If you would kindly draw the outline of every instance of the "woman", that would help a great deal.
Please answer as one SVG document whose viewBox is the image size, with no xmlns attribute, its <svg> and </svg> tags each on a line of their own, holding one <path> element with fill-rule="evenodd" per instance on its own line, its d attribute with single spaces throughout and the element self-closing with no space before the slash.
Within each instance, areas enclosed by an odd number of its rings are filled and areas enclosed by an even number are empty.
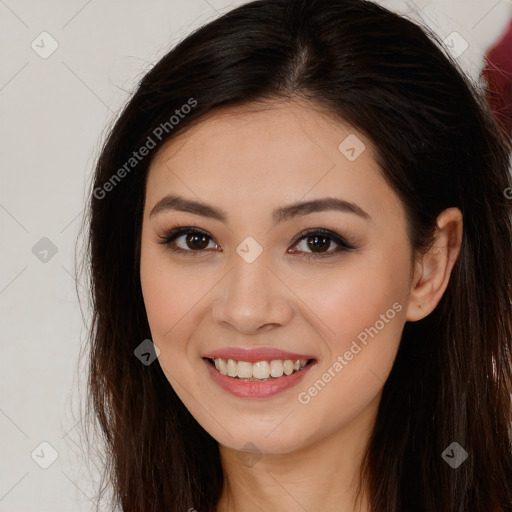
<svg viewBox="0 0 512 512">
<path fill-rule="evenodd" d="M 98 161 L 91 191 L 89 235 L 94 318 L 91 328 L 90 400 L 106 442 L 106 475 L 113 483 L 115 503 L 124 511 L 270 511 L 503 512 L 512 510 L 512 370 L 511 245 L 509 152 L 485 102 L 434 38 L 414 23 L 364 0 L 262 0 L 245 4 L 201 28 L 177 45 L 146 75 L 110 133 Z"/>
</svg>

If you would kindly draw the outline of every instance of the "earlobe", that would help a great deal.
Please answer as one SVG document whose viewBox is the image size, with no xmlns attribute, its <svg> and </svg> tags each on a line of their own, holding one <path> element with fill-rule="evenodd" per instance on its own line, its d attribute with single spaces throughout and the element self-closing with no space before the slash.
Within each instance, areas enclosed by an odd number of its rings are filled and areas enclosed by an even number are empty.
<svg viewBox="0 0 512 512">
<path fill-rule="evenodd" d="M 438 217 L 435 238 L 430 249 L 419 257 L 416 261 L 406 320 L 411 321 L 417 321 L 425 317 L 433 311 L 441 299 L 448 285 L 451 273 L 460 252 L 463 233 L 463 220 L 461 211 L 456 207 L 445 209 Z"/>
</svg>

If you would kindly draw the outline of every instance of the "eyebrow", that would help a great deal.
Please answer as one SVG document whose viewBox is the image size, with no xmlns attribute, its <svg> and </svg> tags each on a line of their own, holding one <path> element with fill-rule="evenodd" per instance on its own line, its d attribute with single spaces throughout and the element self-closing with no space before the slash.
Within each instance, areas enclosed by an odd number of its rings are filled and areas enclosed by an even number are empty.
<svg viewBox="0 0 512 512">
<path fill-rule="evenodd" d="M 357 215 L 364 219 L 371 220 L 370 215 L 356 204 L 337 198 L 326 197 L 326 198 L 317 199 L 303 202 L 298 202 L 275 209 L 272 215 L 274 225 L 291 219 L 297 217 L 307 215 L 311 213 L 327 211 L 338 211 Z M 218 220 L 224 223 L 228 222 L 228 215 L 222 210 L 205 203 L 188 199 L 175 195 L 167 195 L 158 201 L 152 209 L 149 215 L 150 218 L 155 215 L 163 211 L 174 210 L 186 212 Z"/>
</svg>

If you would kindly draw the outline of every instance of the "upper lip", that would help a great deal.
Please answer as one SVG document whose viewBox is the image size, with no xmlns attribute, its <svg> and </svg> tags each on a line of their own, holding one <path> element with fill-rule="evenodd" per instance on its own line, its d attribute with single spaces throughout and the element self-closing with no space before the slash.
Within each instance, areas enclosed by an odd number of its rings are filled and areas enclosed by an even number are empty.
<svg viewBox="0 0 512 512">
<path fill-rule="evenodd" d="M 209 352 L 203 355 L 204 358 L 217 359 L 217 358 L 230 359 L 255 363 L 260 361 L 281 360 L 305 360 L 314 359 L 314 357 L 310 355 L 300 354 L 267 347 L 244 348 L 227 347 Z"/>
</svg>

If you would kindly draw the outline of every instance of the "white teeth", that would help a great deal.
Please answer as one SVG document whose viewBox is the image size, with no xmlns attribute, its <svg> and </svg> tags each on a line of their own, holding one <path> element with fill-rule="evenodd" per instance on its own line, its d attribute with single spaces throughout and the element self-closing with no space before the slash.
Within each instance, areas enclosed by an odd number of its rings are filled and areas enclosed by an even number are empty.
<svg viewBox="0 0 512 512">
<path fill-rule="evenodd" d="M 257 362 L 253 364 L 253 371 L 252 369 L 253 374 L 252 376 L 257 379 L 265 379 L 269 378 L 270 374 L 270 366 L 268 362 L 266 361 L 260 361 L 262 362 Z"/>
<path fill-rule="evenodd" d="M 280 360 L 272 360 L 270 363 L 270 375 L 273 377 L 277 378 L 282 376 L 283 374 L 283 362 Z"/>
<path fill-rule="evenodd" d="M 309 360 L 280 360 L 260 361 L 255 363 L 251 363 L 246 361 L 238 361 L 231 359 L 216 358 L 214 361 L 215 367 L 221 374 L 242 379 L 265 380 L 269 380 L 270 377 L 275 378 L 283 377 L 283 374 L 289 375 L 304 368 L 307 364 Z"/>
<path fill-rule="evenodd" d="M 283 363 L 284 368 L 284 372 L 286 375 L 290 375 L 293 371 L 293 367 L 294 365 L 293 361 L 289 360 L 285 360 Z"/>
<path fill-rule="evenodd" d="M 227 363 L 227 375 L 231 377 L 236 377 L 238 372 L 238 363 L 231 359 L 229 359 Z"/>
<path fill-rule="evenodd" d="M 215 360 L 218 361 L 219 367 L 220 374 L 227 375 L 227 361 L 223 359 L 220 358 Z"/>
<path fill-rule="evenodd" d="M 253 376 L 253 365 L 252 363 L 243 361 L 239 361 L 238 364 L 238 372 L 237 370 L 238 377 L 243 378 L 252 378 Z"/>
</svg>

